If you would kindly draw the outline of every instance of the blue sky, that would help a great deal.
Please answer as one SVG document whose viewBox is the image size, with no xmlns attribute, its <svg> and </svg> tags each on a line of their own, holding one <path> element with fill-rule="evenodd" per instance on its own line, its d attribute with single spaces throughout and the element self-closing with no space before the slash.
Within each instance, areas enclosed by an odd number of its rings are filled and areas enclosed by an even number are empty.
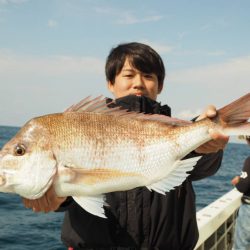
<svg viewBox="0 0 250 250">
<path fill-rule="evenodd" d="M 120 43 L 135 41 L 147 43 L 153 47 L 163 58 L 167 73 L 164 90 L 157 100 L 168 104 L 172 107 L 173 116 L 188 119 L 198 114 L 209 104 L 220 107 L 249 92 L 250 88 L 250 14 L 250 1 L 216 0 L 205 1 L 199 0 L 180 1 L 160 0 L 151 1 L 147 0 L 130 0 L 124 1 L 110 0 L 0 0 L 0 125 L 20 126 L 33 117 L 45 114 L 63 111 L 67 107 L 89 95 L 97 96 L 101 94 L 112 97 L 107 90 L 104 72 L 105 59 L 111 48 Z"/>
</svg>

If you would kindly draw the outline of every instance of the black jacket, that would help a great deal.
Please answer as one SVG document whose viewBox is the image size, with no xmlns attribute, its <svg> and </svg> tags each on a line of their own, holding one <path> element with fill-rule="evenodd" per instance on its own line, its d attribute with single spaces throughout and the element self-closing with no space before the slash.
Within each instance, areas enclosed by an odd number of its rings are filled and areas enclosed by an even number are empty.
<svg viewBox="0 0 250 250">
<path fill-rule="evenodd" d="M 250 197 L 250 156 L 245 160 L 244 164 L 240 178 L 239 182 L 236 184 L 236 188 L 245 195 Z"/>
<path fill-rule="evenodd" d="M 74 247 L 74 249 L 97 249 L 101 250 L 108 249 L 112 250 L 139 249 L 155 249 L 164 250 L 193 249 L 198 239 L 198 232 L 196 219 L 195 196 L 191 181 L 200 179 L 214 174 L 218 169 L 221 163 L 222 157 L 222 152 L 214 154 L 210 154 L 203 156 L 191 174 L 183 184 L 165 195 L 159 194 L 155 192 L 151 192 L 146 188 L 137 188 L 129 191 L 121 192 L 116 192 L 107 194 L 107 203 L 111 206 L 106 209 L 107 220 L 90 214 L 84 210 L 69 197 L 67 201 L 64 205 L 66 209 L 65 217 L 62 229 L 62 240 L 66 246 Z M 116 104 L 130 110 L 138 111 L 148 113 L 157 113 L 171 116 L 170 108 L 166 105 L 162 107 L 159 103 L 144 97 L 128 96 L 116 100 Z M 196 153 L 191 153 L 188 157 L 196 156 Z"/>
</svg>

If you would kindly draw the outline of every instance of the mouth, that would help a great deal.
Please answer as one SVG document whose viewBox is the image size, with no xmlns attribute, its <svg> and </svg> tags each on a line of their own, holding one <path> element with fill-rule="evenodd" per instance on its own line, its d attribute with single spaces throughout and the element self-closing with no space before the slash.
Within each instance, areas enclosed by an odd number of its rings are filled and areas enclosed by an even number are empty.
<svg viewBox="0 0 250 250">
<path fill-rule="evenodd" d="M 137 92 L 133 94 L 137 96 L 141 96 L 145 95 L 145 94 L 141 92 Z"/>
</svg>

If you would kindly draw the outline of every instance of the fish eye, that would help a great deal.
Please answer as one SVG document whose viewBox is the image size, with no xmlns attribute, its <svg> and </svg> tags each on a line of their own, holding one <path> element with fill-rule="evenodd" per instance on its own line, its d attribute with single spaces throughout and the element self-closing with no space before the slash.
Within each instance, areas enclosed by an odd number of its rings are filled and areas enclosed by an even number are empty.
<svg viewBox="0 0 250 250">
<path fill-rule="evenodd" d="M 17 145 L 14 150 L 14 154 L 17 156 L 21 156 L 25 154 L 26 150 L 24 146 L 25 145 Z"/>
</svg>

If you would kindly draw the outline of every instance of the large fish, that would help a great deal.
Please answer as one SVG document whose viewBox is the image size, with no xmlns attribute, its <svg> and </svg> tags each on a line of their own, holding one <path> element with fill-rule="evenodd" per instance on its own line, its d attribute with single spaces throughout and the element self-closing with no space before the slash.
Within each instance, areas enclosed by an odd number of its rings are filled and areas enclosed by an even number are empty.
<svg viewBox="0 0 250 250">
<path fill-rule="evenodd" d="M 35 118 L 26 123 L 16 135 L 0 150 L 0 192 L 16 193 L 28 199 L 36 199 L 44 195 L 48 188 L 53 185 L 58 196 L 72 196 L 84 209 L 97 216 L 104 217 L 105 193 L 110 192 L 127 190 L 144 185 L 149 189 L 163 194 L 182 183 L 196 164 L 200 157 L 191 158 L 182 160 L 187 154 L 211 139 L 209 132 L 210 128 L 226 135 L 250 135 L 250 124 L 248 120 L 250 116 L 250 93 L 244 96 L 218 111 L 218 115 L 212 119 L 207 118 L 196 122 L 185 121 L 159 115 L 148 115 L 132 112 L 128 112 L 119 108 L 108 108 L 105 99 L 99 98 L 92 100 L 88 98 L 70 108 L 63 113 L 51 114 Z"/>
</svg>

